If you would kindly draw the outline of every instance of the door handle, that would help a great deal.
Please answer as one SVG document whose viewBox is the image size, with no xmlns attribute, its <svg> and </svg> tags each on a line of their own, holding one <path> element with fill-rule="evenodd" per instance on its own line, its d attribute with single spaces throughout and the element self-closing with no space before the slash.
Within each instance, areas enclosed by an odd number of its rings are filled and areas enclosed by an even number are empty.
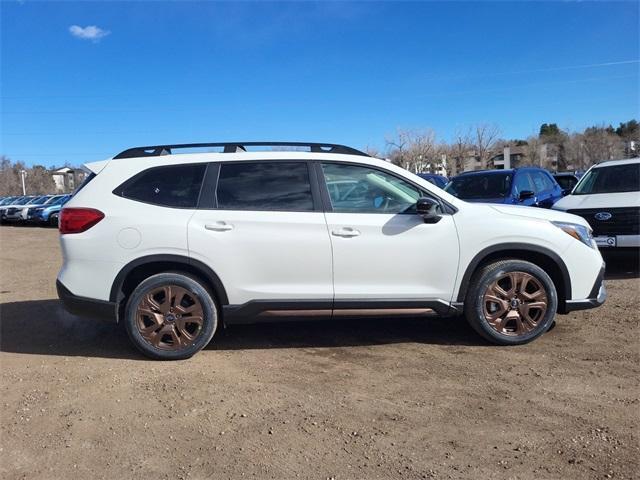
<svg viewBox="0 0 640 480">
<path fill-rule="evenodd" d="M 332 235 L 342 237 L 355 237 L 360 235 L 360 231 L 351 227 L 344 227 L 336 230 L 332 230 Z"/>
<path fill-rule="evenodd" d="M 216 231 L 220 232 L 233 230 L 234 226 L 223 221 L 219 221 L 211 224 L 205 224 L 204 226 L 206 230 Z"/>
</svg>

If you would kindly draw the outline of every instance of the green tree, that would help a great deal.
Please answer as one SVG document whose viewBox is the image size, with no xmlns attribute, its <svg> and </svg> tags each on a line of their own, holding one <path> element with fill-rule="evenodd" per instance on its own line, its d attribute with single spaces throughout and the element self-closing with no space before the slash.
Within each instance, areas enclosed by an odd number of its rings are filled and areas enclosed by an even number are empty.
<svg viewBox="0 0 640 480">
<path fill-rule="evenodd" d="M 556 123 L 549 124 L 545 123 L 541 125 L 539 135 L 541 137 L 550 137 L 558 135 L 562 133 L 562 132 L 559 128 Z"/>
</svg>

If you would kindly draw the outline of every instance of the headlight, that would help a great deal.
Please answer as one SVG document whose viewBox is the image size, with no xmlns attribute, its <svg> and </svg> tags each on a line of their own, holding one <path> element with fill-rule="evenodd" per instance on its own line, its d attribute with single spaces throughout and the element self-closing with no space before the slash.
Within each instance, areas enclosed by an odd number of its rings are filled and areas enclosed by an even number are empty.
<svg viewBox="0 0 640 480">
<path fill-rule="evenodd" d="M 582 225 L 570 223 L 562 222 L 551 222 L 557 227 L 561 229 L 565 232 L 589 247 L 596 248 L 593 238 L 592 231 L 591 229 Z"/>
</svg>

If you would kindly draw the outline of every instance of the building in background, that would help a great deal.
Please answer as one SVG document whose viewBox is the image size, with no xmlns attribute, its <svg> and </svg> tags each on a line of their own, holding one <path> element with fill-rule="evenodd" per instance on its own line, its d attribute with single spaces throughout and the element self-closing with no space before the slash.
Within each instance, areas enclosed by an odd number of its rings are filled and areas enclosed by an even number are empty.
<svg viewBox="0 0 640 480">
<path fill-rule="evenodd" d="M 81 169 L 75 169 L 68 167 L 63 167 L 52 172 L 52 177 L 55 183 L 56 193 L 70 193 L 74 191 L 76 187 L 80 185 L 86 176 L 86 172 Z"/>
<path fill-rule="evenodd" d="M 524 164 L 526 156 L 526 151 L 524 147 L 520 146 L 505 146 L 501 152 L 496 152 L 489 160 L 488 164 L 489 168 L 498 169 L 505 169 L 516 168 Z"/>
</svg>

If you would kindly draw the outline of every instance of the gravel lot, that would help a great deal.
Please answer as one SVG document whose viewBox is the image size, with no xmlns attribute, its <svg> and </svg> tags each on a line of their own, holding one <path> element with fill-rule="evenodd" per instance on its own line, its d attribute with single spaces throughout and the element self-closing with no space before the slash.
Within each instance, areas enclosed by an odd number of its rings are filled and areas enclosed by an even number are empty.
<svg viewBox="0 0 640 480">
<path fill-rule="evenodd" d="M 57 303 L 54 280 L 61 261 L 56 230 L 2 226 L 0 230 L 1 410 L 0 476 L 5 479 L 311 478 L 315 479 L 466 478 L 571 479 L 638 478 L 640 451 L 639 277 L 637 258 L 611 259 L 607 282 L 610 298 L 603 308 L 560 317 L 556 327 L 531 345 L 511 348 L 488 346 L 460 320 L 376 320 L 232 327 L 217 333 L 211 345 L 189 361 L 159 363 L 145 360 L 132 348 L 122 328 L 66 314 Z"/>
</svg>

